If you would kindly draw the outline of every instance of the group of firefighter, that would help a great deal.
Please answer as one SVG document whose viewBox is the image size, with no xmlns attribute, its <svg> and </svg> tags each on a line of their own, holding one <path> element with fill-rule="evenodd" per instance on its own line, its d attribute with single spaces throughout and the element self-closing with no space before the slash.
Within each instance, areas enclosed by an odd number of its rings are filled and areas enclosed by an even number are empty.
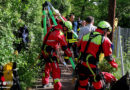
<svg viewBox="0 0 130 90">
<path fill-rule="evenodd" d="M 59 53 L 59 48 L 61 48 L 64 52 L 64 57 L 65 63 L 73 62 L 69 60 L 73 55 L 74 60 L 72 61 L 76 63 L 76 67 L 73 68 L 73 72 L 75 72 L 77 76 L 77 81 L 75 84 L 75 90 L 100 90 L 105 90 L 105 84 L 103 83 L 107 82 L 111 82 L 112 80 L 116 80 L 114 76 L 112 74 L 105 72 L 101 72 L 99 68 L 98 69 L 99 57 L 101 53 L 103 53 L 105 58 L 112 67 L 117 69 L 118 65 L 112 55 L 112 43 L 107 36 L 107 34 L 110 34 L 112 30 L 111 25 L 106 21 L 100 21 L 97 26 L 97 28 L 93 27 L 94 19 L 92 16 L 88 16 L 86 19 L 87 24 L 88 25 L 81 28 L 78 27 L 79 22 L 74 21 L 75 16 L 74 14 L 70 14 L 68 20 L 64 17 L 58 12 L 54 12 L 54 17 L 57 23 L 57 25 L 53 25 L 54 23 L 52 19 L 48 19 L 49 25 L 47 25 L 47 32 L 45 36 L 44 37 L 42 48 L 41 50 L 42 56 L 45 62 L 45 65 L 43 74 L 42 79 L 42 84 L 44 88 L 49 82 L 50 72 L 52 72 L 52 76 L 54 83 L 54 90 L 61 90 L 62 86 L 61 81 L 60 83 L 61 72 L 58 64 L 59 62 L 59 58 L 57 54 L 58 51 Z M 78 38 L 74 35 L 75 33 L 79 35 Z M 42 18 L 45 18 L 44 14 Z M 103 80 L 105 77 L 105 82 Z M 92 85 L 91 89 L 89 89 L 90 87 Z M 72 48 L 72 50 L 69 49 Z M 44 23 L 43 21 L 42 24 Z"/>
</svg>

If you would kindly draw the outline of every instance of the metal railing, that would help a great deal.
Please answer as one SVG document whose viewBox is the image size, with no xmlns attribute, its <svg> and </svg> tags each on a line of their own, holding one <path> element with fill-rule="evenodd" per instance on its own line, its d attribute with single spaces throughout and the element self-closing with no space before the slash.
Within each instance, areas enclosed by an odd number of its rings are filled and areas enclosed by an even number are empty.
<svg viewBox="0 0 130 90">
<path fill-rule="evenodd" d="M 127 56 L 130 56 L 130 28 L 124 28 L 118 27 L 116 31 L 115 29 L 114 35 L 113 44 L 114 44 L 114 48 L 115 48 L 113 53 L 115 54 L 117 58 L 121 58 L 121 63 L 122 75 L 124 75 L 124 68 L 123 57 L 125 53 Z"/>
</svg>

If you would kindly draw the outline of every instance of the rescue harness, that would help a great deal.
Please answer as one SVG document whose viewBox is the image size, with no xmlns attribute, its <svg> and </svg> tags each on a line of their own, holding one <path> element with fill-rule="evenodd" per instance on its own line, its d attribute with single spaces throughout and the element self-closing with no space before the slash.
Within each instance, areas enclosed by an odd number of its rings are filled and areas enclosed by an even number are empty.
<svg viewBox="0 0 130 90">
<path fill-rule="evenodd" d="M 88 67 L 90 71 L 94 77 L 94 81 L 96 82 L 97 80 L 96 79 L 96 75 L 90 66 L 89 63 L 96 65 L 97 68 L 97 64 L 99 60 L 99 54 L 101 53 L 102 49 L 102 44 L 104 36 L 100 34 L 94 34 L 96 35 L 92 34 L 95 32 L 91 32 L 89 36 L 89 39 L 85 48 L 84 52 L 82 52 L 79 58 L 80 62 L 79 60 L 80 64 L 82 62 L 86 62 L 86 64 Z M 88 49 L 88 47 L 92 39 L 98 36 L 101 35 L 102 36 L 101 45 L 100 44 L 99 49 L 97 53 L 96 54 L 96 58 L 90 54 L 86 53 L 86 52 Z M 89 60 L 90 59 L 92 60 Z M 96 61 L 95 62 L 95 60 L 96 60 Z M 78 66 L 78 65 L 77 64 L 77 66 Z M 84 67 L 85 69 L 85 66 Z M 76 72 L 77 72 L 77 71 L 76 70 Z"/>
</svg>

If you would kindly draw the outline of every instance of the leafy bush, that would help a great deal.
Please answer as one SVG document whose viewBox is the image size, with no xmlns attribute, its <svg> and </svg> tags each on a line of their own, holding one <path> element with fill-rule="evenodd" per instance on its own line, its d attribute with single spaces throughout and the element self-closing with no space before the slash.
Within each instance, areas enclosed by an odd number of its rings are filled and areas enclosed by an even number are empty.
<svg viewBox="0 0 130 90">
<path fill-rule="evenodd" d="M 18 73 L 20 77 L 20 82 L 22 86 L 22 90 L 25 90 L 27 86 L 28 87 L 32 85 L 32 80 L 34 80 L 37 75 L 37 72 L 38 68 L 31 68 L 31 67 L 36 61 L 36 59 L 40 51 L 40 49 L 42 42 L 43 29 L 41 27 L 42 8 L 42 5 L 43 1 L 41 0 L 2 0 L 1 2 L 0 0 L 1 5 L 0 6 L 0 43 L 1 43 L 0 48 L 0 65 L 4 65 L 8 63 L 9 62 L 17 62 L 18 72 Z M 14 43 L 19 43 L 20 41 L 16 37 L 14 34 L 19 28 L 20 27 L 24 25 L 25 24 L 26 24 L 29 30 L 29 36 L 30 40 L 28 50 L 23 49 L 18 55 L 15 55 L 15 48 Z"/>
<path fill-rule="evenodd" d="M 111 73 L 118 79 L 122 77 L 122 73 L 121 64 L 121 58 L 118 58 L 114 57 L 116 61 L 116 63 L 118 64 L 118 68 L 117 72 L 116 69 L 115 69 L 105 60 L 103 60 L 99 65 L 99 66 L 101 70 L 101 71 L 110 72 Z M 126 56 L 128 55 L 124 56 L 123 61 L 124 59 L 123 63 L 124 61 L 124 72 L 125 74 L 128 70 L 129 71 L 130 66 L 129 62 L 130 63 L 129 59 L 130 60 L 130 58 L 129 58 Z"/>
</svg>

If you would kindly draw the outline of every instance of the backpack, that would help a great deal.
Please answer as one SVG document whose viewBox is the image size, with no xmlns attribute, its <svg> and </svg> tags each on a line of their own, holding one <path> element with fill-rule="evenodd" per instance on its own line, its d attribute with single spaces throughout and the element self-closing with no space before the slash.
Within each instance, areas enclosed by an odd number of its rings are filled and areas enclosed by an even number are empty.
<svg viewBox="0 0 130 90">
<path fill-rule="evenodd" d="M 8 63 L 3 66 L 1 66 L 0 72 L 0 76 L 1 80 L 0 78 L 1 84 L 0 83 L 1 88 L 3 86 L 5 87 L 1 89 L 8 88 L 11 90 L 21 90 L 20 83 L 19 85 L 18 75 L 16 67 L 16 63 L 15 62 L 11 62 L 9 63 Z"/>
</svg>

